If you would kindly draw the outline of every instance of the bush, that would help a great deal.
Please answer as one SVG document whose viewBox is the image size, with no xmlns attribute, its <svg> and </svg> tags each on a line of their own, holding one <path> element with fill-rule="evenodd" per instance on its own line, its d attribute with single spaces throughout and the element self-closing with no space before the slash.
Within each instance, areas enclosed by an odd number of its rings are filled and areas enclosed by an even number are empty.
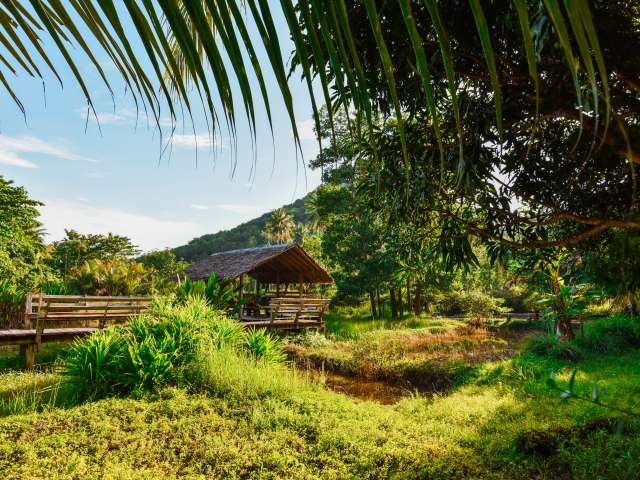
<svg viewBox="0 0 640 480">
<path fill-rule="evenodd" d="M 0 328 L 15 328 L 21 325 L 23 320 L 24 304 L 26 297 L 26 292 L 7 280 L 0 278 Z"/>
<path fill-rule="evenodd" d="M 584 336 L 580 337 L 577 342 L 580 346 L 592 352 L 599 353 L 619 353 L 636 348 L 640 348 L 640 322 L 637 317 L 622 314 L 618 314 L 601 320 L 586 322 L 584 326 Z"/>
<path fill-rule="evenodd" d="M 139 263 L 122 258 L 114 258 L 103 260 L 89 260 L 79 267 L 72 269 L 66 281 L 70 290 L 80 294 L 95 295 L 132 295 L 149 293 L 152 288 L 154 271 Z"/>
<path fill-rule="evenodd" d="M 217 309 L 221 309 L 228 308 L 233 301 L 233 287 L 232 280 L 223 278 L 217 279 L 215 273 L 212 273 L 205 283 L 203 280 L 191 281 L 189 277 L 185 276 L 184 280 L 179 282 L 175 291 L 176 299 L 178 303 L 184 303 L 193 297 L 198 297 L 206 299 L 210 306 Z M 235 313 L 235 309 L 232 309 L 232 313 Z"/>
<path fill-rule="evenodd" d="M 575 349 L 571 343 L 558 339 L 554 334 L 547 334 L 538 336 L 532 339 L 525 349 L 525 351 L 541 357 L 553 358 L 574 361 L 580 360 L 581 354 Z"/>
<path fill-rule="evenodd" d="M 62 364 L 62 372 L 74 389 L 79 399 L 95 399 L 118 395 L 138 396 L 168 385 L 190 386 L 202 382 L 202 365 L 212 363 L 211 357 L 226 351 L 238 356 L 249 355 L 254 359 L 271 364 L 283 363 L 285 357 L 278 340 L 262 331 L 246 332 L 240 324 L 223 316 L 221 312 L 211 308 L 203 298 L 191 298 L 183 305 L 174 305 L 166 299 L 155 300 L 151 305 L 148 312 L 133 319 L 128 327 L 117 327 L 102 331 L 74 343 Z"/>
<path fill-rule="evenodd" d="M 503 299 L 496 298 L 477 290 L 471 291 L 462 291 L 453 291 L 446 294 L 439 308 L 441 313 L 452 315 L 464 315 L 475 316 L 479 315 L 488 316 L 505 312 L 503 305 Z"/>
</svg>

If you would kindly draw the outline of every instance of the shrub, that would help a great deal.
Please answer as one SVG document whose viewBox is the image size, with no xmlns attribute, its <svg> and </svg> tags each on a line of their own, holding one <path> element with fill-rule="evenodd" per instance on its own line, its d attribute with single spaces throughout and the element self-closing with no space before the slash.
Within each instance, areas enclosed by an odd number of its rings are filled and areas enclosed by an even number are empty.
<svg viewBox="0 0 640 480">
<path fill-rule="evenodd" d="M 63 374 L 70 382 L 79 398 L 84 399 L 94 399 L 127 392 L 125 374 L 127 367 L 127 346 L 121 331 L 114 329 L 108 329 L 94 334 L 82 340 L 75 340 L 63 362 Z"/>
<path fill-rule="evenodd" d="M 446 294 L 441 304 L 439 309 L 442 313 L 454 315 L 463 315 L 476 316 L 480 315 L 487 316 L 504 312 L 503 299 L 496 298 L 477 290 L 470 291 L 456 290 Z"/>
<path fill-rule="evenodd" d="M 167 385 L 181 385 L 188 386 L 202 382 L 200 365 L 211 363 L 211 357 L 228 350 L 238 355 L 251 354 L 252 358 L 271 364 L 284 362 L 285 356 L 278 340 L 262 331 L 246 332 L 241 325 L 209 306 L 204 298 L 191 298 L 183 305 L 176 305 L 166 299 L 155 300 L 150 306 L 148 312 L 133 319 L 128 327 L 118 327 L 105 330 L 74 343 L 67 357 L 62 360 L 62 373 L 73 386 L 79 399 L 94 399 L 117 395 L 139 396 Z"/>
<path fill-rule="evenodd" d="M 80 294 L 97 295 L 126 295 L 145 294 L 151 291 L 152 284 L 153 270 L 147 268 L 142 264 L 119 257 L 105 260 L 89 260 L 79 267 L 72 269 L 67 279 L 67 283 L 70 289 Z"/>
<path fill-rule="evenodd" d="M 223 278 L 217 279 L 215 273 L 212 273 L 205 283 L 201 280 L 193 281 L 187 276 L 178 284 L 175 290 L 177 303 L 185 303 L 189 298 L 196 297 L 205 298 L 211 307 L 218 309 L 223 309 L 229 307 L 233 299 L 233 288 L 231 280 Z"/>
<path fill-rule="evenodd" d="M 6 279 L 0 278 L 0 328 L 15 328 L 21 324 L 23 319 L 24 305 L 26 295 L 25 291 Z"/>
<path fill-rule="evenodd" d="M 270 363 L 283 363 L 286 359 L 286 355 L 282 346 L 279 340 L 263 330 L 256 330 L 254 329 L 247 332 L 245 340 L 245 345 L 247 350 L 256 357 Z"/>
<path fill-rule="evenodd" d="M 580 346 L 592 352 L 599 353 L 620 353 L 635 348 L 640 348 L 640 322 L 637 317 L 622 314 L 618 314 L 601 320 L 586 322 L 584 326 L 584 336 L 580 337 L 577 342 Z"/>
</svg>

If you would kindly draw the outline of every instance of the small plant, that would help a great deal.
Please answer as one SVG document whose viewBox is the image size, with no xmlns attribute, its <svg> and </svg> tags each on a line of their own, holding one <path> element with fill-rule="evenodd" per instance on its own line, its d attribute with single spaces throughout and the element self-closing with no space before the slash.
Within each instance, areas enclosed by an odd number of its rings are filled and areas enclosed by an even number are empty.
<svg viewBox="0 0 640 480">
<path fill-rule="evenodd" d="M 232 281 L 223 277 L 217 278 L 214 272 L 212 273 L 206 282 L 199 280 L 193 281 L 186 275 L 183 281 L 179 281 L 175 291 L 176 297 L 178 303 L 185 303 L 189 298 L 196 297 L 200 297 L 206 299 L 210 306 L 216 309 L 226 309 L 232 304 L 233 296 L 233 290 Z M 237 304 L 230 311 L 231 314 L 236 313 L 241 304 Z"/>
<path fill-rule="evenodd" d="M 558 338 L 573 339 L 574 333 L 571 324 L 572 319 L 578 318 L 591 300 L 596 297 L 591 291 L 591 287 L 588 285 L 567 286 L 560 282 L 554 286 L 553 291 L 536 303 L 544 307 L 543 314 L 544 318 L 553 321 L 555 334 Z"/>
<path fill-rule="evenodd" d="M 249 330 L 245 338 L 245 346 L 249 352 L 253 354 L 256 358 L 264 360 L 270 363 L 278 364 L 283 363 L 286 359 L 286 355 L 279 340 L 263 330 Z"/>
</svg>

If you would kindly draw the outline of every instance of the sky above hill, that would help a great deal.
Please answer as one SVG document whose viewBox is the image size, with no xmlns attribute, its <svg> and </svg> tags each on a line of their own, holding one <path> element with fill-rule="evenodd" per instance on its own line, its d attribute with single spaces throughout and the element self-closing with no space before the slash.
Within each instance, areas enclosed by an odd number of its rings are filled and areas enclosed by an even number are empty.
<svg viewBox="0 0 640 480">
<path fill-rule="evenodd" d="M 164 135 L 162 143 L 157 129 L 135 105 L 105 54 L 101 53 L 99 59 L 112 82 L 115 100 L 90 64 L 77 54 L 78 63 L 90 86 L 99 123 L 90 115 L 87 121 L 87 105 L 69 70 L 60 67 L 63 89 L 52 75 L 45 75 L 45 85 L 21 72 L 14 86 L 26 109 L 26 119 L 4 90 L 0 88 L 0 175 L 26 188 L 32 197 L 43 202 L 41 217 L 48 242 L 62 238 L 66 229 L 72 228 L 85 233 L 115 233 L 129 236 L 144 250 L 178 246 L 197 236 L 232 227 L 302 196 L 319 184 L 319 172 L 310 171 L 296 152 L 288 117 L 278 94 L 277 84 L 271 74 L 266 78 L 274 121 L 272 138 L 264 109 L 259 106 L 257 139 L 253 150 L 248 123 L 238 114 L 236 145 L 225 130 L 211 140 L 204 117 L 195 111 L 195 126 L 179 123 L 170 141 L 170 119 L 162 118 Z M 290 81 L 305 162 L 317 154 L 318 148 L 313 134 L 309 96 L 303 83 L 296 77 Z M 293 48 L 286 31 L 284 18 L 275 16 L 285 59 Z M 58 56 L 52 55 L 58 67 L 63 65 Z M 265 66 L 267 57 L 259 50 Z M 162 156 L 161 147 L 168 147 Z"/>
</svg>

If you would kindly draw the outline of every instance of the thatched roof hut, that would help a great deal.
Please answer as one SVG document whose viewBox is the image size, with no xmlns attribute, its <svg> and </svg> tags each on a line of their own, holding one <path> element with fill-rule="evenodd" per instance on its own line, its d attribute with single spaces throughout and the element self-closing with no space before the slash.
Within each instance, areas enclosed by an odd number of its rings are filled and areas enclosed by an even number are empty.
<svg viewBox="0 0 640 480">
<path fill-rule="evenodd" d="M 232 279 L 245 275 L 250 276 L 262 284 L 305 283 L 326 284 L 333 283 L 331 276 L 310 256 L 298 244 L 283 244 L 228 251 L 214 254 L 187 267 L 184 272 L 193 280 L 206 280 L 214 271 L 216 276 Z"/>
</svg>

